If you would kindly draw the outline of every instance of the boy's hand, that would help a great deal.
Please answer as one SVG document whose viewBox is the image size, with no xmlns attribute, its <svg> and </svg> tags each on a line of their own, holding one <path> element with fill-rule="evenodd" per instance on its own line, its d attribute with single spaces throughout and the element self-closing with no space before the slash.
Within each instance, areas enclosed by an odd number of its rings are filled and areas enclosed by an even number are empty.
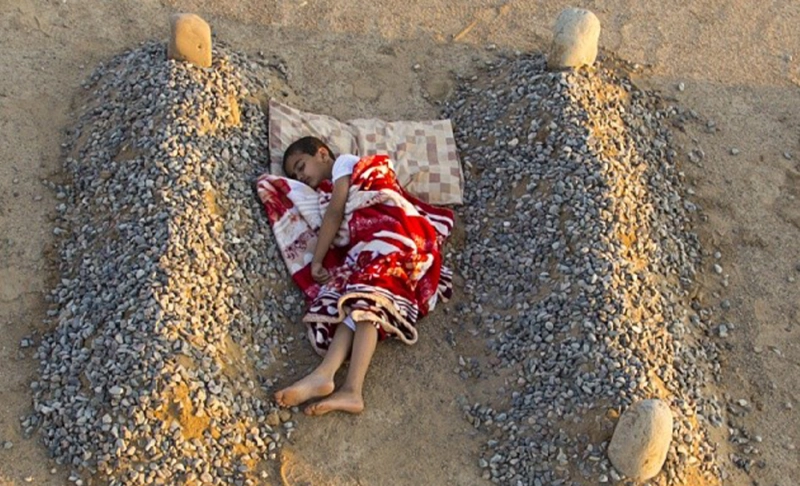
<svg viewBox="0 0 800 486">
<path fill-rule="evenodd" d="M 329 272 L 323 267 L 321 263 L 312 262 L 311 271 L 312 278 L 318 283 L 323 284 L 329 280 L 330 276 Z"/>
</svg>

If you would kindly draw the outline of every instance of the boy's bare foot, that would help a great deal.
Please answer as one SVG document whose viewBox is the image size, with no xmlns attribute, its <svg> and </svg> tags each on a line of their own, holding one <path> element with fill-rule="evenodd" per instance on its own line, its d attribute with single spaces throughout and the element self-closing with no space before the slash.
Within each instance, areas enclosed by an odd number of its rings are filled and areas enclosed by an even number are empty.
<svg viewBox="0 0 800 486">
<path fill-rule="evenodd" d="M 312 404 L 305 408 L 304 413 L 308 415 L 323 415 L 329 412 L 336 411 L 343 411 L 349 413 L 357 414 L 363 411 L 364 407 L 363 399 L 361 395 L 356 393 L 345 390 L 339 390 L 320 402 Z"/>
<path fill-rule="evenodd" d="M 276 392 L 274 396 L 278 404 L 283 407 L 289 407 L 297 405 L 314 398 L 324 397 L 330 395 L 334 389 L 334 383 L 332 379 L 312 373 L 301 379 L 290 386 Z"/>
</svg>

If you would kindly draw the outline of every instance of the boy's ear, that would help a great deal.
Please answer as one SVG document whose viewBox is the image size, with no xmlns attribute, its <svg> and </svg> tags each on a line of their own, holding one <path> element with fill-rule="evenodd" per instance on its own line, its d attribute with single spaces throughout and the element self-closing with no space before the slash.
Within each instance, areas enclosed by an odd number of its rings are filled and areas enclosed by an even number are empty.
<svg viewBox="0 0 800 486">
<path fill-rule="evenodd" d="M 317 153 L 321 155 L 324 159 L 327 155 L 328 158 L 332 158 L 330 152 L 324 147 L 319 147 Z"/>
</svg>

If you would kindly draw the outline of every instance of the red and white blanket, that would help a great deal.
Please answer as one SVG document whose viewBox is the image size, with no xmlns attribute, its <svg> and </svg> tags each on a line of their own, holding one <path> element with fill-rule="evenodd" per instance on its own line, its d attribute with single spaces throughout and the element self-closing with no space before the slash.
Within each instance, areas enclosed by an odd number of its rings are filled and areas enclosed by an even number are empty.
<svg viewBox="0 0 800 486">
<path fill-rule="evenodd" d="M 432 310 L 438 299 L 448 300 L 452 292 L 451 272 L 442 265 L 441 247 L 453 228 L 453 211 L 432 206 L 407 193 L 398 183 L 390 160 L 385 155 L 363 157 L 354 168 L 343 222 L 322 265 L 331 273 L 331 279 L 324 285 L 317 284 L 311 276 L 311 262 L 323 216 L 331 198 L 332 184 L 326 180 L 316 191 L 302 183 L 284 177 L 267 174 L 260 177 L 257 183 L 258 194 L 265 208 L 283 258 L 294 280 L 311 303 L 303 319 L 308 326 L 309 338 L 316 351 L 321 354 L 325 353 L 338 325 L 349 315 L 357 322 L 375 322 L 381 340 L 393 335 L 409 345 L 417 341 L 416 321 Z"/>
</svg>

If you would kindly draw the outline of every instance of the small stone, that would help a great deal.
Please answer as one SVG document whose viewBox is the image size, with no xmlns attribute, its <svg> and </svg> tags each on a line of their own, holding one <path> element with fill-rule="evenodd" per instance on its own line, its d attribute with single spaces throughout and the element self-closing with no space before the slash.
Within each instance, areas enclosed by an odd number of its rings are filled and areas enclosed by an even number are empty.
<svg viewBox="0 0 800 486">
<path fill-rule="evenodd" d="M 268 414 L 266 418 L 266 423 L 271 426 L 278 426 L 281 422 L 280 417 L 278 413 L 273 411 Z"/>
<path fill-rule="evenodd" d="M 737 148 L 731 148 L 730 150 L 730 154 L 735 156 L 739 154 L 740 152 L 741 151 Z"/>
<path fill-rule="evenodd" d="M 679 82 L 677 87 L 679 91 L 683 92 L 685 89 L 685 84 L 683 82 Z"/>
<path fill-rule="evenodd" d="M 722 274 L 723 270 L 720 264 L 714 264 L 713 267 L 713 271 L 718 274 Z"/>
<path fill-rule="evenodd" d="M 7 450 L 11 449 L 14 446 L 13 442 L 9 441 L 5 441 L 3 444 L 3 448 Z"/>
<path fill-rule="evenodd" d="M 419 64 L 414 64 L 412 68 L 413 68 L 414 71 L 419 71 L 421 69 L 421 65 Z"/>
<path fill-rule="evenodd" d="M 718 333 L 721 338 L 726 338 L 728 335 L 728 328 L 725 324 L 721 324 L 718 329 Z"/>
<path fill-rule="evenodd" d="M 657 399 L 650 399 L 637 402 L 630 406 L 621 416 L 617 424 L 608 448 L 608 456 L 615 468 L 630 478 L 637 480 L 647 480 L 657 475 L 665 461 L 672 436 L 673 419 L 671 411 L 665 403 Z"/>
<path fill-rule="evenodd" d="M 789 152 L 784 152 L 783 155 L 785 159 L 790 160 L 792 159 L 792 154 Z"/>
<path fill-rule="evenodd" d="M 212 63 L 211 38 L 211 28 L 198 14 L 174 14 L 170 18 L 171 33 L 167 51 L 167 58 L 182 61 L 187 61 L 200 67 L 210 67 Z"/>
<path fill-rule="evenodd" d="M 596 15 L 589 10 L 574 8 L 567 8 L 559 14 L 554 29 L 554 36 L 547 61 L 549 69 L 554 70 L 576 68 L 587 65 L 592 65 L 596 60 L 598 49 L 598 42 L 601 29 L 600 22 Z"/>
</svg>

